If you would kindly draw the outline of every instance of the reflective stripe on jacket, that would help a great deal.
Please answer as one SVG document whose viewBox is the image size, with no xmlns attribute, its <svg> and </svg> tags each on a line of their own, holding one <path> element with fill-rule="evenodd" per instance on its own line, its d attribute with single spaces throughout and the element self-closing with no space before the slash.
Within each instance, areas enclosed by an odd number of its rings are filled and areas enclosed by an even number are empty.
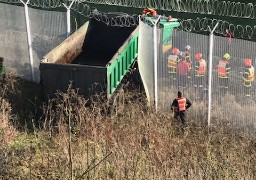
<svg viewBox="0 0 256 180">
<path fill-rule="evenodd" d="M 244 81 L 248 82 L 252 82 L 254 79 L 254 67 L 252 66 L 246 70 L 248 71 L 244 73 L 248 75 L 246 76 L 248 77 L 244 78 Z"/>
<path fill-rule="evenodd" d="M 171 68 L 176 68 L 177 66 L 178 61 L 179 63 L 178 56 L 176 55 L 170 55 L 168 58 L 168 67 Z"/>
<path fill-rule="evenodd" d="M 199 67 L 198 65 L 197 68 L 196 75 L 199 76 L 204 76 L 206 73 L 206 61 L 203 59 L 201 59 L 197 62 L 199 63 Z"/>
<path fill-rule="evenodd" d="M 191 61 L 190 58 L 190 53 L 191 52 L 187 51 L 182 52 L 184 53 L 185 59 L 188 63 L 189 62 Z"/>
<path fill-rule="evenodd" d="M 217 69 L 218 73 L 218 76 L 223 78 L 226 77 L 227 79 L 227 71 L 226 67 L 228 63 L 228 61 L 220 60 L 218 66 L 218 71 Z"/>
<path fill-rule="evenodd" d="M 176 98 L 176 99 L 178 102 L 179 111 L 185 111 L 186 109 L 186 98 L 182 97 L 180 98 Z"/>
</svg>

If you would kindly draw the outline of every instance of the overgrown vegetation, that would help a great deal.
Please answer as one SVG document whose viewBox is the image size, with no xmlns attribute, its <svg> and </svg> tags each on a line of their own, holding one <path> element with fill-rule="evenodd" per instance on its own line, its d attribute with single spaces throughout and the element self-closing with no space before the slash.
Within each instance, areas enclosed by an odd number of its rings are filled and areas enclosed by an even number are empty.
<svg viewBox="0 0 256 180">
<path fill-rule="evenodd" d="M 177 124 L 172 117 L 172 113 L 156 113 L 150 108 L 146 106 L 145 96 L 143 92 L 139 92 L 130 86 L 124 89 L 110 102 L 105 102 L 96 95 L 90 99 L 91 103 L 86 99 L 78 95 L 76 90 L 69 89 L 67 93 L 58 93 L 55 99 L 43 104 L 40 100 L 40 86 L 27 94 L 19 93 L 32 86 L 12 78 L 8 80 L 7 84 L 1 87 L 0 132 L 0 165 L 0 179 L 71 179 L 70 167 L 72 170 L 74 179 L 256 179 L 256 142 L 252 139 L 235 135 L 230 132 L 228 127 L 222 125 L 209 129 L 203 124 L 190 120 L 186 132 L 181 134 Z M 69 135 L 71 135 L 71 149 L 69 149 Z M 69 120 L 71 124 L 71 134 L 69 134 Z"/>
</svg>

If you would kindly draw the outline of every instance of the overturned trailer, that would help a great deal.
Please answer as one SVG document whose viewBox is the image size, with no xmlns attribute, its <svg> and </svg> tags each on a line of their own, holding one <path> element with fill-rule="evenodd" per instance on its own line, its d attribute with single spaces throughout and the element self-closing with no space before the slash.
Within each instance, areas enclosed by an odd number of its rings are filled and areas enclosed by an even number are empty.
<svg viewBox="0 0 256 180">
<path fill-rule="evenodd" d="M 63 42 L 42 58 L 40 65 L 41 79 L 44 89 L 44 96 L 47 97 L 54 95 L 58 90 L 62 91 L 66 91 L 70 83 L 72 83 L 72 88 L 79 89 L 78 93 L 87 96 L 96 91 L 99 92 L 105 92 L 109 98 L 114 92 L 129 69 L 137 57 L 138 49 L 138 26 L 130 27 L 118 27 L 108 26 L 104 23 L 91 18 L 90 21 L 87 22 L 79 29 Z"/>
</svg>

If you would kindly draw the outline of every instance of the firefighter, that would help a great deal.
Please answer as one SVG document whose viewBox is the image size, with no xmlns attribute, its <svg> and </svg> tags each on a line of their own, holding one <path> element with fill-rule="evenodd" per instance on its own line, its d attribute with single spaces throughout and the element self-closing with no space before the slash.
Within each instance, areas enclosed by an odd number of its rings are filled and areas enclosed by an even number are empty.
<svg viewBox="0 0 256 180">
<path fill-rule="evenodd" d="M 172 80 L 176 80 L 177 76 L 176 78 L 177 74 L 177 65 L 180 60 L 179 56 L 180 52 L 178 48 L 173 48 L 172 52 L 170 56 L 168 56 L 168 67 L 169 69 L 168 73 L 169 73 Z"/>
<path fill-rule="evenodd" d="M 230 59 L 230 55 L 227 53 L 223 56 L 222 60 L 220 60 L 217 67 L 217 71 L 219 80 L 219 87 L 222 89 L 224 89 L 224 92 L 227 92 L 228 88 L 228 81 L 230 70 L 231 70 L 230 67 L 229 63 Z"/>
<path fill-rule="evenodd" d="M 254 67 L 252 65 L 252 60 L 250 59 L 244 59 L 244 67 L 243 82 L 244 87 L 245 91 L 245 96 L 249 97 L 251 94 L 252 83 L 254 80 Z"/>
<path fill-rule="evenodd" d="M 192 104 L 188 99 L 182 96 L 182 92 L 180 91 L 178 91 L 177 98 L 174 99 L 171 105 L 171 110 L 174 111 L 174 118 L 178 120 L 179 117 L 181 121 L 181 126 L 183 132 L 184 130 L 184 128 L 186 124 L 186 112 L 189 107 L 190 109 L 190 107 Z"/>
<path fill-rule="evenodd" d="M 178 62 L 177 67 L 178 79 L 179 77 L 178 82 L 179 86 L 184 87 L 182 88 L 186 88 L 187 87 L 187 83 L 188 75 L 190 72 L 191 66 L 190 68 L 191 64 L 186 61 L 186 57 L 185 57 L 184 53 L 181 53 L 180 56 L 181 57 L 181 61 Z"/>
<path fill-rule="evenodd" d="M 150 8 L 145 8 L 142 13 L 145 15 L 147 15 L 156 16 L 157 14 L 157 13 L 154 9 Z"/>
<path fill-rule="evenodd" d="M 202 53 L 197 53 L 195 56 L 195 57 L 197 60 L 197 62 L 195 66 L 195 87 L 203 88 L 203 83 L 205 79 L 206 73 L 206 69 L 207 67 L 206 62 L 202 57 Z"/>
<path fill-rule="evenodd" d="M 183 52 L 185 57 L 185 59 L 190 65 L 190 70 L 188 76 L 187 74 L 187 78 L 191 79 L 192 74 L 191 76 L 191 74 L 192 70 L 191 72 L 192 68 L 192 62 L 190 54 L 190 49 L 192 48 L 188 45 L 185 46 L 185 51 Z"/>
<path fill-rule="evenodd" d="M 6 75 L 6 69 L 4 65 L 3 66 L 4 58 L 2 57 L 0 57 L 0 78 L 1 84 L 2 86 L 5 81 Z"/>
</svg>

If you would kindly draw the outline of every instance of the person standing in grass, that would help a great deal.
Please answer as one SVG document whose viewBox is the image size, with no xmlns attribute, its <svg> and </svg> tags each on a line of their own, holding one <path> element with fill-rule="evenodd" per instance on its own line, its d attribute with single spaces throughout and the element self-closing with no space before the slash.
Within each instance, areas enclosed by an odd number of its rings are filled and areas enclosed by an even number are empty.
<svg viewBox="0 0 256 180">
<path fill-rule="evenodd" d="M 174 117 L 175 119 L 179 119 L 180 118 L 182 126 L 181 125 L 182 131 L 184 131 L 184 128 L 186 124 L 186 112 L 189 107 L 190 109 L 190 107 L 192 104 L 187 98 L 182 96 L 182 92 L 180 91 L 178 91 L 178 97 L 174 99 L 171 105 L 171 110 L 174 111 Z"/>
<path fill-rule="evenodd" d="M 0 57 L 0 76 L 1 84 L 4 83 L 6 76 L 6 69 L 4 65 L 3 66 L 4 58 L 2 57 Z"/>
<path fill-rule="evenodd" d="M 219 63 L 217 67 L 218 76 L 219 80 L 219 86 L 220 90 L 224 90 L 225 94 L 227 92 L 229 84 L 229 81 L 228 80 L 231 69 L 230 66 L 230 56 L 227 52 L 226 55 L 225 53 L 223 57 L 219 62 Z"/>
<path fill-rule="evenodd" d="M 254 67 L 252 65 L 252 60 L 250 59 L 244 59 L 244 66 L 243 83 L 245 91 L 245 96 L 249 97 L 250 95 L 251 97 L 252 84 L 254 80 L 254 73 L 255 75 Z"/>
<path fill-rule="evenodd" d="M 181 62 L 180 60 L 178 64 L 177 64 L 178 80 L 178 85 L 181 87 L 186 88 L 188 85 L 188 76 L 190 72 L 191 64 L 187 62 L 185 56 L 184 58 L 184 53 L 181 53 Z"/>
<path fill-rule="evenodd" d="M 180 60 L 179 53 L 180 55 L 180 52 L 178 48 L 173 48 L 172 53 L 168 58 L 168 66 L 169 70 L 168 72 L 170 75 L 171 80 L 176 81 L 177 73 L 177 65 Z"/>
</svg>

